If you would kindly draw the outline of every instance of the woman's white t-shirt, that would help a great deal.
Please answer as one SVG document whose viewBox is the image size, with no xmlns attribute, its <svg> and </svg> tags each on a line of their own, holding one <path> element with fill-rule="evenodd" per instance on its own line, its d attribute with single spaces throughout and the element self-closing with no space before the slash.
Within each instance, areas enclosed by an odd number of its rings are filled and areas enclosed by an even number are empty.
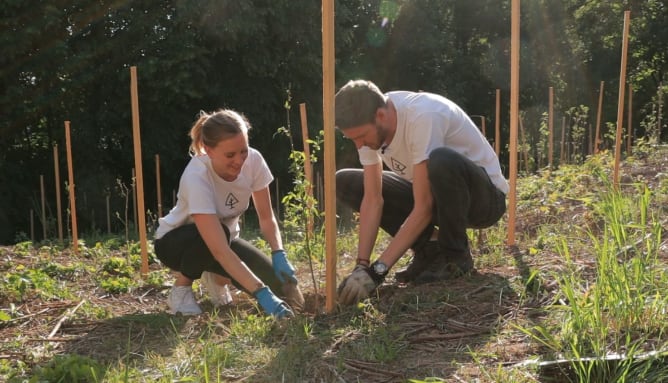
<svg viewBox="0 0 668 383">
<path fill-rule="evenodd" d="M 252 193 L 267 187 L 274 179 L 266 162 L 257 149 L 249 148 L 249 154 L 241 169 L 239 176 L 234 181 L 228 182 L 217 175 L 213 169 L 210 158 L 206 155 L 199 155 L 191 158 L 180 179 L 176 206 L 172 208 L 167 215 L 159 219 L 159 225 L 155 236 L 157 240 L 173 229 L 189 223 L 193 223 L 192 214 L 215 214 L 231 232 L 230 239 L 236 239 L 239 235 L 239 218 L 248 208 Z"/>
<path fill-rule="evenodd" d="M 383 162 L 399 176 L 409 181 L 413 180 L 413 166 L 428 159 L 430 152 L 436 148 L 445 146 L 454 150 L 485 169 L 494 185 L 506 195 L 510 187 L 502 173 L 498 158 L 487 140 L 465 112 L 455 103 L 440 95 L 424 92 L 419 93 L 403 91 L 395 91 L 386 94 L 395 106 L 397 113 L 397 128 L 392 142 L 381 150 L 373 150 L 365 146 L 358 150 L 361 165 L 371 165 Z"/>
</svg>

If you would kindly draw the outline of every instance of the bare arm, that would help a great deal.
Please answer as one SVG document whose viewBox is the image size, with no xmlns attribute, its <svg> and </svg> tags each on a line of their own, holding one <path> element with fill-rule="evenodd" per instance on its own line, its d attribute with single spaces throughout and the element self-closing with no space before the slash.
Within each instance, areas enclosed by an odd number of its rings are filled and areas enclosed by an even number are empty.
<svg viewBox="0 0 668 383">
<path fill-rule="evenodd" d="M 276 250 L 283 249 L 283 245 L 279 228 L 278 223 L 273 212 L 272 207 L 269 189 L 268 187 L 252 193 L 254 205 L 259 218 L 259 225 L 264 238 L 269 244 L 272 251 Z"/>
<path fill-rule="evenodd" d="M 382 164 L 366 165 L 363 172 L 364 194 L 360 208 L 360 220 L 359 225 L 360 227 L 358 249 L 358 257 L 363 260 L 369 260 L 373 250 L 376 240 L 380 223 L 384 201 L 382 195 Z"/>
<path fill-rule="evenodd" d="M 388 246 L 378 259 L 390 267 L 395 264 L 415 241 L 423 230 L 430 222 L 432 218 L 433 198 L 427 171 L 427 162 L 424 161 L 414 166 L 413 191 L 414 205 L 412 210 Z"/>
<path fill-rule="evenodd" d="M 192 216 L 198 230 L 204 241 L 214 257 L 233 279 L 239 282 L 244 289 L 251 293 L 264 285 L 249 269 L 232 250 L 228 244 L 222 225 L 217 216 L 213 214 L 193 214 Z"/>
</svg>

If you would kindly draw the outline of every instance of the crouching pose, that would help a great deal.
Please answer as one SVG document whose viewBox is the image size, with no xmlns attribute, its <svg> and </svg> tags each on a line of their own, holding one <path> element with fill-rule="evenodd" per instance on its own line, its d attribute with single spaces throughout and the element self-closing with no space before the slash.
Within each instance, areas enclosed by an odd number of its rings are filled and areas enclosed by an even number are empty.
<svg viewBox="0 0 668 383">
<path fill-rule="evenodd" d="M 202 112 L 190 131 L 192 157 L 181 176 L 176 206 L 165 216 L 160 218 L 154 245 L 157 257 L 167 266 L 178 273 L 167 302 L 171 313 L 194 315 L 202 313 L 192 290 L 192 281 L 201 277 L 214 302 L 225 299 L 217 296 L 225 292 L 215 276 L 228 277 L 237 288 L 253 295 L 261 307 L 267 314 L 280 318 L 294 316 L 294 311 L 303 309 L 304 299 L 298 287 L 294 268 L 287 259 L 278 225 L 272 209 L 269 188 L 273 177 L 262 155 L 248 144 L 249 122 L 240 114 L 231 110 L 220 110 L 210 114 Z M 239 237 L 239 218 L 248 208 L 251 197 L 258 215 L 261 232 L 273 252 L 270 258 L 248 242 Z"/>
<path fill-rule="evenodd" d="M 384 94 L 372 82 L 360 80 L 349 82 L 337 92 L 335 99 L 335 124 L 342 134 L 355 143 L 363 169 L 341 169 L 336 174 L 337 201 L 360 213 L 357 267 L 339 284 L 339 303 L 352 304 L 366 297 L 383 282 L 390 269 L 410 248 L 414 256 L 408 267 L 395 273 L 395 280 L 404 283 L 421 283 L 456 278 L 470 272 L 474 266 L 466 232 L 467 228 L 483 228 L 495 224 L 506 210 L 505 196 L 509 188 L 494 150 L 464 111 L 456 104 L 442 96 L 424 92 L 395 91 Z M 374 263 L 370 260 L 379 227 L 393 237 Z M 384 163 L 392 171 L 383 171 Z"/>
</svg>

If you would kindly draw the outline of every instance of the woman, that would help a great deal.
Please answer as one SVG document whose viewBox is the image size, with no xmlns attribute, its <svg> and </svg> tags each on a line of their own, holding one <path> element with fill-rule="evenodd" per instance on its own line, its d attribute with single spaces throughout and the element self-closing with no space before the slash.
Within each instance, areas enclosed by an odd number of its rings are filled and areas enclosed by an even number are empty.
<svg viewBox="0 0 668 383">
<path fill-rule="evenodd" d="M 273 177 L 262 155 L 248 145 L 248 130 L 251 126 L 244 116 L 232 110 L 219 110 L 210 114 L 202 112 L 190 131 L 191 143 L 190 152 L 192 157 L 180 179 L 177 204 L 165 217 L 160 218 L 154 244 L 156 255 L 166 266 L 178 272 L 176 280 L 168 298 L 169 311 L 174 314 L 197 315 L 201 310 L 195 299 L 192 287 L 193 280 L 201 278 L 204 271 L 229 278 L 236 287 L 253 295 L 266 313 L 279 318 L 293 315 L 292 309 L 301 310 L 304 301 L 298 287 L 294 268 L 287 259 L 277 222 L 272 209 L 269 187 Z M 251 244 L 239 237 L 239 218 L 248 208 L 251 196 L 258 215 L 261 232 L 273 252 L 271 260 Z M 205 274 L 202 283 L 207 284 L 210 294 L 222 288 Z M 283 299 L 274 295 L 281 294 Z"/>
</svg>

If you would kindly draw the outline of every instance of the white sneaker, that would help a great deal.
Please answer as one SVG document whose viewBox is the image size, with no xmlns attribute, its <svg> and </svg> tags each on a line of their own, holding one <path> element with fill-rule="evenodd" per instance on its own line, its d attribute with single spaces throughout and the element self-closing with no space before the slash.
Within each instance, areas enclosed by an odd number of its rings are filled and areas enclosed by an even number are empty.
<svg viewBox="0 0 668 383">
<path fill-rule="evenodd" d="M 230 304 L 233 300 L 229 288 L 228 284 L 221 285 L 216 282 L 215 274 L 210 272 L 204 271 L 201 276 L 200 283 L 207 291 L 210 299 L 214 306 L 220 306 Z"/>
<path fill-rule="evenodd" d="M 194 293 L 191 286 L 173 286 L 167 301 L 169 307 L 169 311 L 171 314 L 175 314 L 179 312 L 184 315 L 197 315 L 202 313 L 202 311 L 195 299 Z"/>
</svg>

